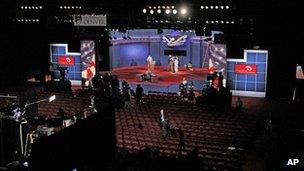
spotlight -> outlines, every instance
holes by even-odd
[[[170,7],[168,5],[166,8],[170,9]]]
[[[143,9],[143,13],[146,13],[148,11],[145,9]]]
[[[213,9],[215,7],[211,6],[210,5],[210,9]]]
[[[159,15],[161,13],[161,9],[158,9],[157,12]]]
[[[40,9],[42,9],[42,6],[39,6]]]
[[[184,15],[187,13],[187,10],[184,8],[181,9],[181,14]]]
[[[23,5],[22,7],[21,5],[21,9],[24,9]]]
[[[216,6],[215,5],[215,9],[218,9],[220,7]]]
[[[172,9],[174,9],[174,6],[171,6]]]
[[[205,9],[209,9],[209,7],[207,6],[205,6]]]
[[[173,14],[177,14],[177,10],[175,8],[172,12]]]
[[[151,9],[153,7],[150,6],[147,8]]]
[[[224,24],[224,21],[221,21],[221,24]]]
[[[229,24],[229,21],[226,21],[226,24]]]
[[[231,21],[231,24],[234,24],[234,21]]]
[[[27,6],[25,6],[24,9],[27,9]]]
[[[154,10],[150,10],[150,14],[154,14]]]
[[[214,21],[211,21],[212,24],[214,24]]]
[[[204,6],[201,6],[201,9],[204,9]]]
[[[156,9],[156,6],[154,6],[153,9]]]
[[[54,95],[48,98],[49,103],[50,102],[54,101],[56,99],[56,95]]]
[[[206,24],[209,24],[209,21],[206,21]]]
[[[165,11],[166,14],[170,14],[171,12],[171,10],[167,9]]]
[[[226,6],[226,9],[229,9],[229,6]]]
[[[221,9],[224,9],[224,6],[220,6]]]
[[[165,9],[165,6],[162,6],[163,9]]]

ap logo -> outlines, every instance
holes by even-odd
[[[287,166],[294,166],[298,164],[299,163],[299,159],[289,159],[287,163]]]

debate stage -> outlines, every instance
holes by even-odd
[[[179,86],[184,76],[188,81],[193,81],[195,90],[202,90],[203,84],[207,78],[208,70],[207,68],[193,68],[193,71],[188,70],[184,67],[180,67],[178,73],[174,73],[167,71],[167,67],[161,66],[156,66],[153,72],[153,74],[157,76],[157,78],[151,82],[146,81],[142,82],[140,81],[139,77],[147,71],[147,66],[132,66],[128,67],[124,67],[113,69],[110,73],[118,76],[118,79],[127,81],[132,89],[135,89],[137,84],[141,84],[145,91],[146,92],[150,91],[171,92],[179,92]]]

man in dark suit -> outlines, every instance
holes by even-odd
[[[141,84],[138,84],[136,90],[136,101],[138,105],[142,100],[143,92],[143,88],[139,85]]]

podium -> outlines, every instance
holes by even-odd
[[[153,77],[152,75],[151,82],[153,83],[157,83],[158,81],[158,76],[154,75]]]

